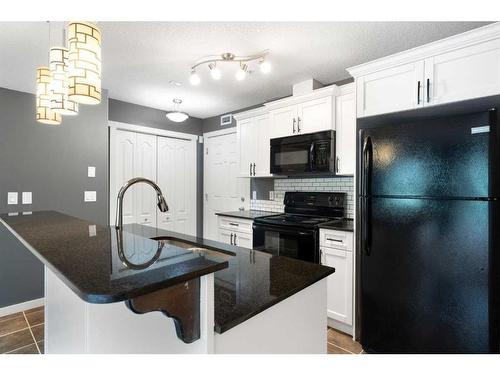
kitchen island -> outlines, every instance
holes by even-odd
[[[46,331],[45,329],[46,353],[326,353],[326,277],[334,272],[332,268],[242,248],[200,238],[136,224],[125,225],[122,230],[97,225],[53,211],[45,211],[13,216],[1,215],[0,220],[45,266]]]

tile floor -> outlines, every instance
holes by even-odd
[[[0,354],[44,354],[44,307],[39,307],[14,314],[0,317]],[[361,345],[357,342],[352,340],[352,337],[329,327],[327,329],[327,350],[328,354],[359,354],[363,352]]]
[[[0,318],[0,354],[44,354],[44,306],[1,317]]]

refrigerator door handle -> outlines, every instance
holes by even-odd
[[[371,237],[371,188],[370,184],[372,163],[372,145],[371,138],[367,137],[364,142],[362,160],[362,182],[361,191],[362,195],[361,202],[361,250],[368,256],[370,255]]]

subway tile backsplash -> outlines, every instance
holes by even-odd
[[[307,191],[330,192],[347,192],[347,217],[354,218],[354,177],[334,177],[332,178],[307,178],[285,179],[275,179],[274,182],[275,199],[273,201],[269,200],[250,200],[250,208],[256,210],[260,210],[280,212],[284,211],[283,199],[285,191]]]

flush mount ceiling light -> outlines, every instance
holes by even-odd
[[[174,110],[171,112],[167,112],[166,116],[170,121],[177,122],[182,122],[188,119],[189,117],[185,112],[181,112],[179,109],[182,102],[182,100],[180,99],[173,99],[174,106]]]
[[[236,80],[240,81],[245,80],[248,74],[252,73],[253,71],[249,69],[249,65],[254,62],[258,61],[260,71],[265,74],[269,73],[271,70],[271,65],[266,56],[269,54],[269,49],[256,54],[247,56],[238,56],[229,52],[221,54],[222,55],[209,56],[199,59],[191,68],[190,83],[195,86],[200,84],[201,79],[197,72],[198,68],[203,65],[207,65],[210,71],[211,77],[215,80],[219,80],[222,76],[221,71],[217,65],[217,63],[234,63],[239,64],[239,67],[235,74]]]

